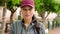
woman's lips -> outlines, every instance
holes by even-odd
[[[27,17],[31,15],[25,15]]]

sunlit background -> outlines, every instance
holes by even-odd
[[[48,34],[60,34],[59,30],[60,32],[60,0],[34,0],[35,4],[35,12],[36,10],[35,15],[38,21],[42,22],[45,26],[45,33]],[[20,12],[21,9],[20,6],[22,0],[0,0],[0,34],[9,34],[11,23],[12,25],[13,21],[17,20],[21,20],[23,18]]]

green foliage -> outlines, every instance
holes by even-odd
[[[11,6],[13,4],[14,7],[15,5],[17,5],[15,6],[20,5],[21,1],[22,0],[6,0],[6,4],[7,3],[11,2]]]
[[[60,0],[34,0],[35,2],[35,9],[40,13],[47,11],[59,13],[57,14],[60,14]]]
[[[42,11],[43,7],[43,0],[34,0],[35,4],[35,9],[40,13]]]
[[[21,0],[6,0],[7,7],[8,9],[12,9],[13,7],[14,6],[18,6],[16,7],[20,6]]]
[[[46,11],[54,11],[55,10],[53,6],[53,1],[51,0],[47,0],[43,1],[44,3],[44,7]]]
[[[53,0],[54,3],[60,4],[60,0]]]
[[[0,6],[2,6],[2,4],[1,0],[0,1]]]

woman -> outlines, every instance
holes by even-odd
[[[45,32],[44,27],[42,23],[38,23],[36,19],[35,20],[34,11],[34,1],[32,0],[22,0],[21,7],[21,12],[23,17],[22,21],[16,21],[12,24],[10,32],[10,34],[45,34]]]

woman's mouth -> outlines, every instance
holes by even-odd
[[[31,15],[25,15],[27,17]]]

